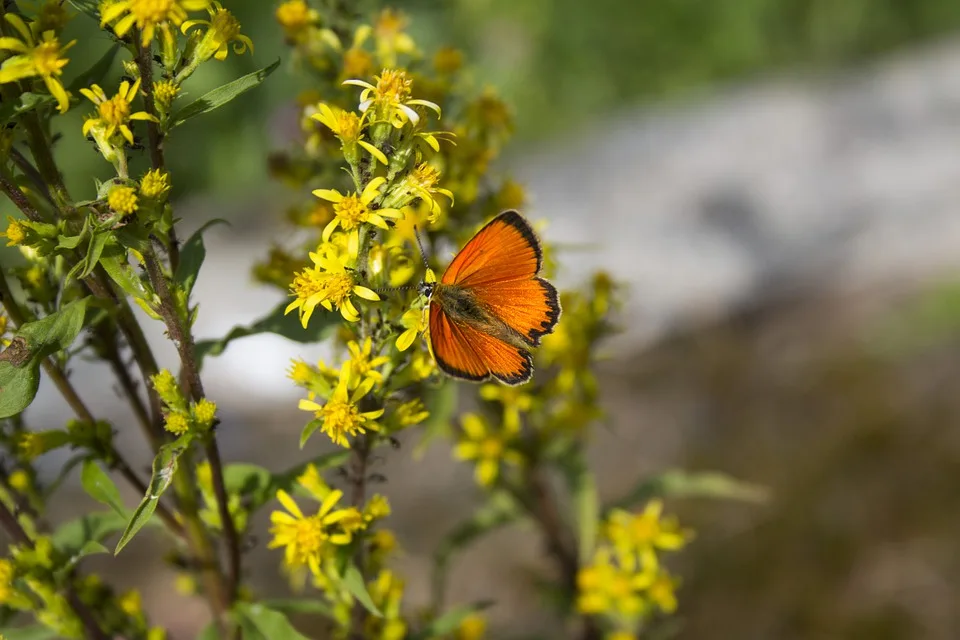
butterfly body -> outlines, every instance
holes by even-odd
[[[518,384],[528,381],[532,374],[532,358],[529,349],[538,345],[541,337],[551,332],[559,319],[560,309],[556,288],[538,275],[542,260],[541,246],[528,222],[515,211],[507,211],[496,217],[475,235],[452,261],[439,282],[421,284],[421,292],[430,297],[429,320],[432,352],[440,368],[450,375],[467,380],[479,381],[494,378],[506,384]]]

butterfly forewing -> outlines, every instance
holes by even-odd
[[[527,222],[516,211],[507,211],[495,218],[478,232],[455,257],[443,275],[441,283],[475,287],[486,283],[533,278],[539,271],[541,263],[541,254],[538,240]]]

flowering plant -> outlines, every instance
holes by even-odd
[[[684,547],[692,534],[662,512],[662,498],[673,491],[754,497],[757,491],[719,476],[672,475],[640,481],[635,492],[603,505],[585,455],[593,427],[604,417],[594,368],[602,341],[611,333],[621,291],[606,273],[595,274],[581,290],[563,293],[564,317],[537,354],[538,374],[524,387],[460,385],[439,373],[431,354],[418,282],[443,266],[443,257],[498,211],[526,205],[523,187],[490,171],[512,130],[511,110],[490,90],[476,90],[464,70],[462,53],[448,47],[426,56],[406,31],[406,18],[389,9],[365,19],[288,0],[273,7],[291,53],[291,68],[308,82],[299,99],[300,141],[270,159],[272,175],[302,192],[302,200],[286,213],[297,241],[274,246],[255,269],[256,277],[288,295],[267,317],[219,340],[196,341],[192,328],[200,310],[192,290],[206,254],[202,229],[183,242],[174,212],[165,143],[184,122],[207,115],[265,81],[280,61],[187,102],[183,95],[199,67],[255,51],[230,9],[210,0],[44,0],[0,5],[0,190],[16,210],[7,220],[0,289],[5,314],[0,317],[0,443],[5,455],[0,474],[0,523],[12,542],[0,565],[0,629],[41,637],[162,639],[165,621],[147,619],[138,590],[119,593],[88,570],[84,557],[123,549],[147,524],[163,527],[185,591],[207,601],[211,622],[201,637],[303,638],[286,614],[301,611],[326,619],[330,638],[479,638],[485,634],[484,602],[446,606],[446,573],[455,553],[497,526],[533,521],[556,568],[557,614],[582,638],[636,638],[676,608],[675,579],[663,557]],[[276,473],[250,462],[224,462],[217,442],[229,433],[203,384],[201,365],[240,337],[269,330],[299,342],[329,341],[335,364],[293,361],[287,375],[302,392],[303,427],[298,447],[313,449],[321,438],[338,450]],[[417,612],[404,603],[404,580],[392,566],[400,538],[389,529],[389,499],[371,491],[373,459],[410,440],[419,431],[418,451],[439,439],[451,442],[456,458],[471,466],[485,499],[472,518],[449,533],[436,553],[431,601]],[[71,380],[69,364],[80,355],[106,361],[154,458],[149,478],[134,467],[114,439],[119,428],[86,403]],[[81,128],[61,135],[88,137],[115,175],[82,197],[68,189],[54,153],[60,116],[74,108],[88,113]],[[82,486],[103,508],[52,529],[43,516],[60,479],[48,483],[37,473],[36,458],[60,448],[74,451],[62,476],[78,467]],[[264,602],[244,567],[254,513],[271,503],[269,543],[297,596]],[[65,85],[76,41],[64,41],[64,28],[74,19],[93,19],[114,43],[104,57]],[[76,415],[63,427],[41,430],[28,412],[43,371]],[[143,322],[160,322],[178,354],[179,373],[160,368]],[[144,496],[134,510],[123,503],[116,478]],[[114,87],[103,80],[116,58],[127,76]],[[556,269],[558,254],[544,246],[547,275]],[[132,171],[141,154],[148,157],[149,169]],[[428,273],[420,269],[421,238]]]

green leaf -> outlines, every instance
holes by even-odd
[[[768,488],[738,480],[726,474],[715,472],[691,472],[680,470],[670,470],[653,477],[641,479],[638,483],[627,495],[610,505],[607,509],[617,508],[630,509],[653,498],[664,497],[686,497],[727,499],[757,503],[765,502],[769,497]]]
[[[24,92],[16,101],[4,102],[0,103],[0,125],[4,125],[19,115],[26,113],[46,104],[51,104],[55,102],[53,96],[46,94],[37,94],[30,92]]]
[[[234,608],[236,612],[251,623],[261,635],[272,640],[309,640],[308,638],[296,630],[283,613],[276,611],[258,603],[237,603]]]
[[[299,343],[312,343],[320,340],[338,324],[339,314],[318,312],[313,317],[308,328],[303,329],[296,312],[284,315],[288,302],[283,302],[268,315],[249,326],[236,326],[223,338],[216,340],[204,340],[197,342],[195,350],[198,366],[202,366],[203,359],[208,356],[220,355],[232,341],[249,336],[264,333],[274,333]]]
[[[599,501],[595,479],[580,450],[576,449],[574,454],[568,457],[563,466],[572,497],[578,534],[579,557],[581,562],[588,562],[593,555],[596,543],[600,515],[599,510]]]
[[[51,535],[54,545],[68,554],[76,554],[90,542],[103,542],[107,537],[124,529],[129,518],[125,515],[121,515],[113,511],[91,513],[63,524]]]
[[[155,511],[160,498],[170,485],[177,470],[179,457],[190,447],[194,436],[190,434],[185,434],[173,442],[162,446],[153,462],[151,479],[146,494],[131,518],[114,551],[116,556],[123,549],[142,527],[147,524]]]
[[[476,612],[481,611],[492,606],[493,602],[485,601],[452,609],[430,623],[420,631],[410,636],[409,640],[427,640],[444,637],[454,633],[465,619]]]
[[[80,88],[88,88],[93,84],[97,84],[102,82],[109,72],[121,44],[116,42],[88,69],[76,77],[69,86],[69,91],[73,93],[79,93]],[[93,10],[96,10],[95,2],[90,4],[94,4]]]
[[[310,437],[323,425],[323,421],[319,419],[314,419],[307,423],[302,430],[299,442],[299,448],[303,449]]]
[[[185,106],[173,114],[171,128],[178,126],[191,118],[214,110],[226,104],[247,91],[254,88],[263,82],[280,64],[279,57],[275,62],[264,68],[244,76],[215,89],[205,94],[195,101]]]
[[[52,640],[59,637],[56,631],[41,625],[32,625],[25,627],[7,627],[0,629],[0,635],[6,640]]]
[[[435,600],[446,591],[446,581],[449,564],[453,555],[483,536],[499,528],[518,521],[524,517],[524,513],[513,497],[503,491],[498,491],[490,495],[489,500],[475,511],[472,516],[458,525],[441,540],[434,553],[434,562],[432,580],[432,588]]]
[[[363,576],[355,565],[351,563],[348,566],[342,578],[342,583],[353,596],[373,615],[377,617],[383,617],[383,615],[374,603],[367,590]]]
[[[143,300],[147,299],[148,293],[141,280],[134,272],[127,261],[126,252],[122,247],[111,245],[105,249],[100,261],[108,275],[119,285],[124,292],[133,297]]]
[[[99,22],[100,18],[98,4],[98,0],[68,0],[70,5],[71,5],[80,12],[85,14]]]
[[[23,324],[19,329],[9,345],[0,355],[0,418],[10,417],[24,410],[35,397],[39,383],[39,368],[44,358],[58,351],[67,350],[83,327],[90,298],[84,298],[67,304],[59,310],[37,321]]]
[[[334,614],[333,609],[323,601],[313,598],[278,598],[276,599],[267,599],[260,601],[264,606],[274,610],[287,614],[315,614],[333,618]]]
[[[203,628],[203,629],[197,637],[196,640],[220,640],[220,633],[216,623],[215,622],[211,622]],[[247,640],[245,636],[243,640]]]
[[[88,494],[99,502],[112,508],[115,512],[123,517],[128,517],[128,512],[122,502],[118,488],[112,480],[93,459],[88,459],[83,462],[81,473],[81,485]]]
[[[199,229],[184,243],[180,253],[180,260],[176,274],[176,279],[182,286],[188,297],[192,290],[205,257],[205,248],[202,235],[207,229],[217,224],[230,224],[226,220],[217,218],[209,221]]]
[[[100,260],[106,244],[112,240],[112,234],[106,230],[93,236],[89,243],[84,262],[84,266],[77,278],[82,279],[89,275],[97,265]]]

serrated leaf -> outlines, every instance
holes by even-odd
[[[128,517],[128,512],[122,502],[119,490],[113,481],[100,467],[97,462],[91,459],[85,459],[81,471],[81,484],[86,493],[102,504],[108,506],[124,518]]]
[[[223,338],[216,340],[202,340],[197,342],[195,351],[198,367],[201,366],[205,357],[220,355],[232,341],[246,337],[263,333],[273,333],[299,343],[311,343],[319,341],[338,324],[340,316],[335,313],[318,313],[314,315],[307,329],[303,328],[296,313],[284,314],[288,302],[283,302],[275,308],[265,317],[248,326],[235,326]]]
[[[10,417],[24,410],[35,397],[39,383],[39,368],[43,359],[52,354],[69,348],[83,327],[90,299],[85,298],[67,304],[59,310],[37,321],[23,324],[12,339],[10,344],[0,355],[0,418]]]
[[[70,5],[79,11],[99,22],[100,17],[99,10],[99,6],[97,0],[68,0]]]
[[[383,617],[383,615],[374,603],[367,590],[364,579],[358,568],[351,563],[346,569],[342,578],[342,583],[351,594],[366,608],[368,612],[377,617]]]
[[[234,608],[236,612],[251,623],[262,636],[271,640],[310,640],[295,629],[283,613],[276,611],[258,603],[237,603]]]
[[[690,472],[682,470],[670,470],[652,477],[641,479],[627,495],[611,504],[607,509],[617,508],[630,509],[653,498],[664,497],[689,497],[726,499],[758,503],[765,502],[769,497],[769,490],[762,486],[742,481],[720,472]]]
[[[143,526],[147,524],[155,511],[160,498],[170,485],[177,470],[179,457],[190,447],[194,436],[190,434],[186,434],[173,442],[162,446],[153,462],[151,479],[144,497],[132,516],[117,545],[114,554],[118,554]]]
[[[202,96],[195,101],[185,106],[173,114],[171,128],[178,126],[189,119],[214,110],[228,103],[240,95],[254,88],[263,82],[280,64],[279,57],[275,62],[264,68],[244,76],[215,89]]]
[[[445,637],[455,632],[467,617],[492,606],[492,602],[487,601],[464,606],[455,607],[430,623],[420,631],[410,636],[408,640],[427,640]]]
[[[58,634],[53,630],[45,626],[39,625],[32,625],[25,627],[8,627],[0,628],[0,636],[6,640],[53,640],[58,638]]]
[[[180,260],[176,274],[176,281],[180,283],[189,298],[205,257],[205,248],[202,234],[209,228],[217,224],[229,224],[226,220],[217,218],[209,221],[202,226],[183,244],[180,254]]]
[[[69,86],[69,91],[73,93],[79,93],[80,88],[87,88],[94,84],[101,83],[108,73],[119,50],[121,45],[118,41],[112,45],[91,67],[76,77]]]

